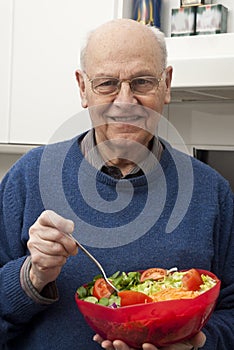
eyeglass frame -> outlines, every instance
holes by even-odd
[[[87,76],[89,83],[90,81],[92,91],[96,94],[100,96],[108,96],[106,97],[117,95],[120,91],[122,83],[124,82],[128,83],[132,93],[135,95],[138,95],[145,96],[153,90],[154,89],[150,90],[146,93],[135,92],[132,88],[131,84],[133,80],[142,78],[144,79],[149,78],[154,80],[157,81],[157,85],[156,83],[154,90],[158,90],[160,82],[164,80],[164,79],[162,76],[164,72],[164,70],[161,74],[161,78],[159,78],[152,76],[141,76],[135,77],[131,79],[120,79],[113,77],[107,76],[103,76],[92,78],[91,79],[85,71],[83,73]],[[95,90],[93,87],[93,81],[96,79],[113,79],[117,81],[118,81],[116,88],[118,88],[114,92],[106,94],[105,93],[103,94],[99,92],[95,91]]]

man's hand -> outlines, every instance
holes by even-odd
[[[76,243],[63,233],[72,233],[74,229],[74,223],[70,220],[64,218],[52,211],[48,210],[43,212],[37,220],[31,227],[29,231],[29,239],[27,245],[31,255],[31,260],[32,264],[30,272],[30,280],[39,293],[49,282],[55,281],[69,256],[77,254],[78,250]]]
[[[200,332],[197,334],[192,338],[186,341],[184,341],[180,343],[173,344],[169,346],[163,347],[158,348],[151,344],[146,343],[142,345],[142,349],[145,350],[186,350],[197,349],[205,345],[206,337],[203,332]],[[99,343],[103,349],[110,350],[136,350],[132,348],[131,348],[123,342],[118,340],[116,340],[112,342],[108,340],[103,340],[100,336],[96,334],[93,339],[95,341]]]

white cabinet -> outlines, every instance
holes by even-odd
[[[86,33],[91,29],[115,16],[115,0],[86,1],[68,0],[22,0],[15,1],[14,12],[12,73],[10,126],[8,143],[39,144],[47,143],[51,138],[55,130],[66,120],[80,111],[80,100],[75,78],[75,71],[79,66],[79,52]]]
[[[0,0],[0,42],[1,46],[0,61],[1,61],[0,68],[0,127],[0,142],[8,142],[9,120],[10,96],[11,67],[11,56],[12,21],[12,17],[13,5],[12,0]]]

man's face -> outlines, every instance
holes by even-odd
[[[85,73],[77,72],[77,78],[81,91],[82,105],[89,108],[92,121],[95,130],[96,140],[98,144],[107,140],[114,140],[114,144],[124,148],[133,141],[141,144],[147,146],[150,140],[154,134],[165,103],[169,103],[170,95],[171,67],[163,72],[159,47],[155,46],[155,42],[152,36],[139,29],[139,26],[132,28],[128,28],[124,27],[116,28],[110,27],[108,31],[101,31],[90,43],[88,49],[86,62]],[[144,76],[150,76],[158,78],[163,78],[158,87],[144,95],[139,95],[132,92],[129,83],[125,81],[122,82],[121,87],[118,93],[110,96],[100,95],[96,94],[92,89],[89,79],[93,79],[97,77],[112,77],[125,80],[130,80],[136,77],[141,77]]]

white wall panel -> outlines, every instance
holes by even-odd
[[[10,142],[17,143],[39,144],[48,142],[56,129],[66,120],[81,110],[79,96],[75,78],[75,71],[79,65],[79,50],[87,31],[105,21],[114,18],[114,0],[87,1],[67,0],[21,0],[15,2],[14,29],[14,48],[12,98],[11,102],[12,106],[10,124]]]
[[[12,0],[0,0],[0,142],[8,142],[9,110],[10,106],[9,102],[10,96],[10,84],[11,76],[10,72],[11,66],[11,56],[12,22],[12,18],[13,4]]]

